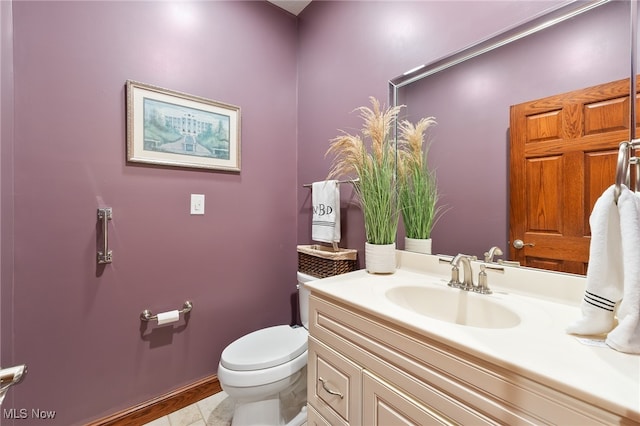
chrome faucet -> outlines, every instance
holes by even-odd
[[[489,287],[486,270],[490,269],[504,273],[504,268],[499,266],[480,264],[480,271],[478,275],[478,279],[477,286],[473,281],[473,274],[471,262],[478,259],[474,256],[470,256],[462,254],[458,254],[449,262],[452,267],[451,275],[451,279],[448,284],[451,287],[458,288],[467,291],[473,291],[482,294],[491,294],[492,292]],[[460,283],[459,274],[460,265],[462,265],[464,280]]]
[[[452,259],[450,263],[452,266],[452,277],[449,286],[455,287],[459,288],[463,290],[470,291],[474,289],[473,277],[473,273],[471,263],[471,258],[467,255],[462,254],[458,254]],[[462,264],[464,279],[462,283],[459,280],[459,265]]]
[[[489,251],[484,253],[484,261],[488,263],[493,263],[494,261],[494,257],[497,256],[502,256],[503,254],[502,250],[498,247],[497,246],[493,246]]]

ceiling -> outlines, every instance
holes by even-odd
[[[312,0],[268,0],[268,1],[281,8],[297,16]]]

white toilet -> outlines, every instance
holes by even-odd
[[[270,327],[252,332],[234,341],[222,352],[217,374],[221,387],[236,404],[231,426],[267,425],[272,426],[280,425],[299,426],[306,422],[306,379],[309,291],[301,284],[318,278],[298,272],[298,295],[300,315],[303,327],[292,327],[288,325],[281,325]]]

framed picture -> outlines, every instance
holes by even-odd
[[[127,130],[127,161],[132,162],[166,166],[210,169],[240,172],[240,107],[129,80],[126,82]]]

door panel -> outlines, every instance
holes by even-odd
[[[558,156],[535,158],[525,161],[526,185],[525,192],[530,195],[526,198],[527,205],[526,209],[528,230],[532,232],[538,232],[559,233],[562,228],[562,219],[561,214],[562,210],[560,192],[562,180],[562,157]]]
[[[619,142],[629,139],[629,80],[625,79],[511,106],[510,114],[510,242],[509,259],[519,261],[522,265],[558,271],[585,274],[588,262],[590,238],[589,216],[595,202],[605,189],[614,183]],[[515,249],[512,242],[518,239],[527,243],[522,249]]]

